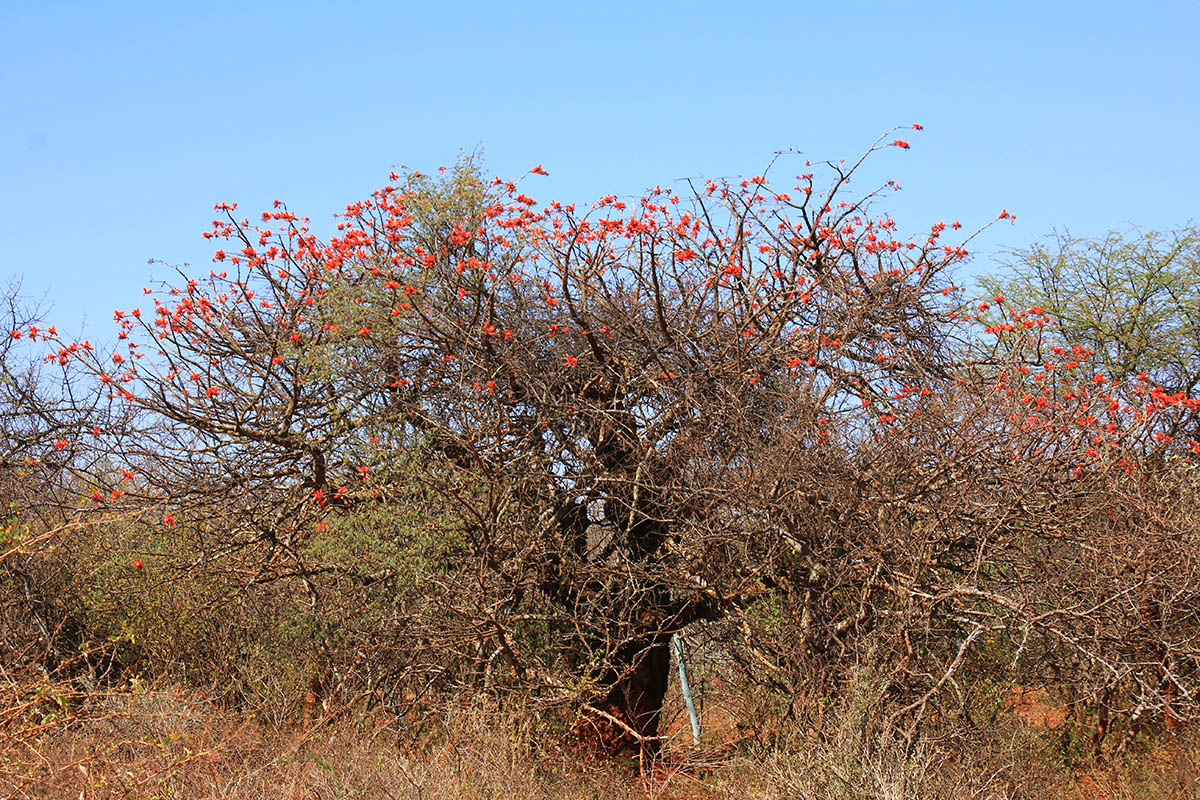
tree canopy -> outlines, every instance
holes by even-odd
[[[1173,379],[1180,353],[1152,349],[1149,328],[1130,326],[1112,352],[1080,320],[1109,320],[1130,296],[1150,309],[1185,282],[1142,249],[1152,271],[1131,295],[1110,282],[1088,318],[1047,303],[1024,305],[1020,286],[990,303],[965,304],[950,274],[969,254],[944,222],[909,238],[873,204],[894,186],[852,195],[850,180],[863,162],[809,166],[785,182],[770,177],[794,162],[778,160],[765,175],[603,198],[585,208],[531,198],[540,166],[518,182],[486,181],[469,158],[436,175],[396,174],[367,200],[347,206],[329,243],[280,203],[253,221],[223,202],[207,236],[219,245],[212,270],[151,292],[152,308],[116,312],[120,346],[108,353],[54,336],[50,360],[91,376],[117,405],[76,438],[103,459],[72,461],[76,484],[95,487],[87,513],[129,512],[200,544],[205,564],[224,565],[226,586],[295,585],[314,610],[350,595],[382,603],[387,612],[338,633],[387,652],[387,679],[414,697],[435,687],[467,685],[577,710],[580,733],[616,750],[655,750],[674,634],[699,628],[747,680],[790,690],[809,681],[841,681],[849,663],[869,652],[883,662],[896,716],[917,718],[953,688],[964,664],[999,652],[1014,673],[1052,665],[1080,686],[1124,692],[1127,713],[1158,713],[1192,696],[1197,675],[1194,523],[1172,510],[1191,497],[1190,445],[1172,432],[1196,404],[1169,384],[1131,378],[1134,359],[1156,360],[1155,373]],[[1086,366],[1092,349],[1130,369],[1099,374]],[[1067,268],[1038,254],[1048,275],[1068,276]],[[909,145],[884,136],[870,152]],[[1180,349],[1192,330],[1178,325]]]

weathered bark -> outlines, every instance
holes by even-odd
[[[670,675],[670,635],[656,634],[633,644],[614,655],[613,664],[600,679],[607,691],[593,707],[600,712],[584,716],[595,735],[595,743],[606,755],[638,758],[643,764],[657,755],[661,748],[659,729],[662,709]]]

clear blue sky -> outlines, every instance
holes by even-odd
[[[606,193],[627,194],[684,176],[756,174],[775,150],[796,147],[814,160],[855,156],[892,125],[923,123],[910,151],[888,150],[875,158],[874,174],[897,179],[906,191],[888,203],[903,230],[915,232],[944,217],[974,228],[1009,208],[1018,224],[998,226],[977,244],[974,271],[992,268],[991,255],[1062,228],[1087,236],[1127,223],[1164,229],[1198,217],[1200,108],[1199,3],[1153,2],[1139,10],[1127,2],[653,2],[63,3],[10,1],[0,4],[0,279],[20,276],[27,294],[51,294],[54,320],[75,331],[86,313],[91,334],[107,331],[112,309],[138,305],[146,281],[168,273],[150,257],[207,271],[211,248],[200,237],[216,201],[235,201],[252,214],[277,197],[318,222],[370,192],[396,163],[426,170],[453,161],[460,148],[483,148],[488,172],[512,177],[541,162],[552,174],[535,185],[538,200],[588,201]]]

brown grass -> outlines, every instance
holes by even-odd
[[[852,713],[843,713],[834,729],[776,732],[771,741],[749,737],[730,744],[732,730],[710,732],[714,745],[693,749],[688,736],[671,739],[662,760],[640,774],[630,765],[585,760],[555,744],[550,727],[529,713],[506,712],[482,703],[457,703],[413,725],[388,715],[344,712],[317,720],[308,728],[275,726],[218,707],[196,692],[136,689],[117,693],[62,693],[62,687],[27,686],[22,704],[9,695],[0,714],[0,798],[224,798],[239,800],[321,798],[401,798],[419,800],[462,798],[577,798],[618,799],[797,798],[804,800],[937,800],[955,798],[1046,800],[1162,800],[1200,797],[1195,749],[1181,738],[1120,762],[1074,768],[1054,764],[1053,743],[1061,731],[1012,718],[1008,738],[946,739],[926,735],[910,746],[894,736],[883,736]]]

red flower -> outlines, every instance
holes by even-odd
[[[134,559],[131,564],[132,568],[139,570],[143,568],[144,564],[140,559]]]
[[[161,522],[162,525],[167,526],[172,526],[176,524],[176,518],[168,512],[164,516]]]
[[[549,173],[544,170],[541,163],[531,170],[532,174],[539,175],[548,175]]]
[[[577,358],[573,356],[568,355],[565,359],[565,365],[572,367],[577,366],[578,362]]]
[[[908,141],[899,138],[893,141],[893,145],[903,149],[909,149],[910,145]]]

